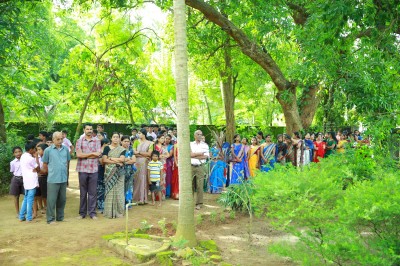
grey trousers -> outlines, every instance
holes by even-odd
[[[67,184],[66,182],[64,183],[47,183],[47,209],[46,213],[47,223],[49,223],[55,220],[58,221],[63,221],[64,219],[64,211],[66,203],[66,192]]]
[[[79,172],[80,200],[79,215],[85,218],[88,213],[90,217],[96,216],[97,194],[97,190],[98,172],[94,173]]]

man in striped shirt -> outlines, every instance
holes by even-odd
[[[98,168],[99,158],[101,155],[101,145],[100,140],[92,136],[93,128],[91,124],[84,124],[84,132],[85,136],[79,139],[76,144],[76,153],[78,160],[76,170],[78,172],[80,192],[80,206],[78,219],[84,219],[88,213],[91,219],[97,219],[96,213],[97,193]]]

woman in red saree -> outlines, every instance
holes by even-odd
[[[173,171],[171,181],[171,199],[179,200],[179,183],[178,164],[178,154],[177,143],[175,143],[173,150],[174,157],[173,164]]]
[[[324,158],[325,154],[325,150],[326,144],[323,140],[323,134],[318,132],[317,139],[314,143],[314,149],[315,147],[314,153],[314,157],[313,161],[317,163],[319,162],[319,158]]]

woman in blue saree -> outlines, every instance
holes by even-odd
[[[226,183],[225,170],[227,168],[227,164],[222,160],[223,156],[220,152],[220,150],[215,146],[211,148],[210,152],[211,156],[210,165],[210,172],[209,183],[210,193],[221,193]]]
[[[261,171],[263,172],[267,172],[271,170],[274,166],[276,160],[275,157],[276,151],[275,153],[276,145],[276,144],[271,141],[271,135],[267,134],[269,135],[266,135],[265,142],[262,147],[261,158]]]
[[[135,166],[136,158],[131,147],[130,137],[126,135],[122,136],[121,141],[122,146],[125,150],[125,166],[124,164],[125,172],[125,181],[124,186],[125,200],[125,204],[130,203],[132,203],[133,195],[133,177],[136,170]]]
[[[231,165],[231,177],[230,184],[238,184],[243,182],[244,178],[244,159],[243,161],[245,151],[244,150],[244,146],[241,142],[240,134],[236,134],[234,137],[234,142],[231,147],[232,160]]]
[[[312,139],[311,140],[311,135],[312,134],[308,133],[305,135],[304,144],[304,165],[306,165],[313,161],[314,145],[314,143]]]

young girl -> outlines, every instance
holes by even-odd
[[[24,194],[24,189],[22,175],[20,163],[20,159],[22,154],[22,148],[17,146],[13,147],[12,151],[15,158],[14,160],[10,162],[10,170],[13,174],[13,176],[11,180],[10,191],[10,195],[14,195],[14,202],[15,208],[17,215],[17,219],[19,216],[19,210],[20,212],[19,204],[19,200],[20,194]]]
[[[156,150],[154,150],[151,154],[151,159],[152,159],[148,164],[148,184],[150,185],[150,189],[152,198],[152,205],[155,205],[155,194],[157,191],[159,202],[158,206],[161,206],[162,197],[163,181],[161,178],[163,171],[164,168],[163,163],[159,161],[159,159],[160,153]]]
[[[259,167],[260,150],[260,146],[258,145],[258,141],[256,137],[253,137],[251,140],[251,144],[249,154],[249,168],[250,176],[253,177],[255,176],[255,170],[260,168]]]
[[[47,173],[43,173],[43,164],[42,159],[44,152],[44,151],[48,146],[47,144],[41,143],[43,144],[39,144],[36,146],[37,152],[37,164],[39,165],[40,169],[38,173],[38,177],[40,192],[40,196],[36,200],[36,196],[35,198],[35,202],[37,200],[38,206],[36,204],[34,205],[37,209],[41,208],[41,213],[44,214],[47,206]],[[34,210],[34,215],[36,215],[36,213]]]

